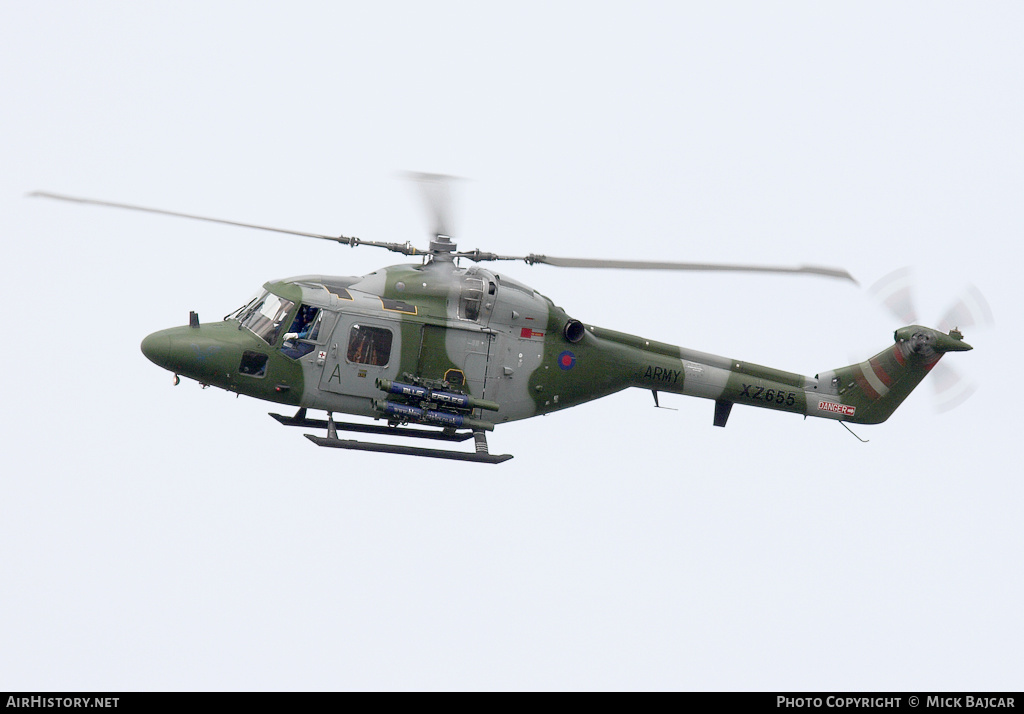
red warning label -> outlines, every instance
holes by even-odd
[[[824,411],[842,414],[848,416],[853,416],[855,413],[855,407],[841,404],[825,400],[820,401],[818,406],[819,410]]]

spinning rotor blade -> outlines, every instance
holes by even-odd
[[[918,320],[912,297],[911,290],[910,267],[904,267],[884,276],[869,288],[869,292],[894,314],[902,325],[918,324]]]
[[[856,280],[845,270],[814,266],[785,267],[673,262],[659,261],[617,260],[556,257],[532,254],[525,257],[502,256],[474,251],[467,253],[461,253],[457,255],[475,260],[521,260],[529,264],[548,264],[556,267],[687,271],[722,271],[797,274],[802,273],[845,279],[857,284]]]
[[[236,226],[300,236],[328,240],[353,247],[357,245],[368,245],[383,248],[408,255],[417,255],[423,252],[416,249],[409,244],[397,244],[363,240],[356,237],[334,236],[271,227],[203,216],[134,205],[82,198],[37,191],[29,194],[30,197],[41,197],[71,202],[132,210]]]
[[[911,297],[912,289],[911,268],[905,267],[886,275],[869,288],[869,292],[893,313],[901,325],[918,324],[918,316]],[[990,306],[976,286],[969,285],[962,296],[947,310],[936,329],[947,333],[952,329],[988,326],[994,323]],[[977,389],[977,385],[962,376],[946,362],[942,361],[933,368],[930,379],[935,395],[935,409],[939,412],[949,411],[966,401]]]
[[[429,215],[432,219],[433,225],[431,237],[443,236],[452,237],[454,228],[452,219],[453,211],[453,204],[450,188],[452,184],[460,179],[454,176],[417,172],[405,172],[404,177],[418,184]]]
[[[914,306],[911,287],[913,282],[910,267],[904,267],[892,272],[880,279],[869,288],[869,292],[894,314],[903,325],[918,323],[917,311]],[[946,332],[954,328],[964,328],[988,326],[994,324],[994,320],[991,309],[978,288],[969,284],[961,297],[949,307],[938,324],[938,330]]]
[[[946,332],[951,328],[967,328],[977,326],[988,326],[993,324],[994,320],[991,310],[987,302],[977,287],[970,285],[966,288],[964,295],[948,309],[939,324],[939,329]]]
[[[932,370],[931,376],[935,398],[935,410],[940,413],[948,411],[958,406],[967,400],[977,389],[977,385],[961,376],[955,369],[944,361],[936,364]]]

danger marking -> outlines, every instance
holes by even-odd
[[[818,410],[841,414],[847,416],[853,416],[855,413],[855,407],[841,404],[825,400],[819,401]]]

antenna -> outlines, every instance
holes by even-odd
[[[865,440],[860,437],[855,433],[850,428],[845,422],[840,420],[839,423],[856,438],[863,443],[869,443],[869,440]]]

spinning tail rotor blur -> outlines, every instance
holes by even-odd
[[[919,324],[919,318],[913,296],[914,281],[911,267],[904,267],[892,272],[878,280],[867,291],[892,313],[902,325]],[[994,324],[991,308],[979,289],[973,285],[968,285],[960,296],[946,311],[938,323],[938,329],[943,332],[979,327],[988,327]],[[937,412],[946,412],[965,402],[978,388],[975,383],[962,376],[945,362],[940,362],[934,368],[931,381],[935,391],[935,407]]]

